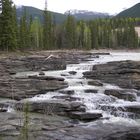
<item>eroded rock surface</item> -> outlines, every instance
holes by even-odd
[[[39,114],[28,114],[28,122],[26,125],[28,127],[25,127],[25,121],[26,122],[25,118],[25,114],[23,113],[17,112],[19,113],[1,113],[0,118],[0,126],[1,124],[0,131],[0,138],[3,140],[15,140],[24,139],[28,137],[29,140],[139,140],[140,136],[140,127],[138,126],[125,126],[120,124],[116,124],[106,123],[107,124],[102,123],[91,125],[89,126],[85,124],[84,126],[79,124],[73,124],[69,122],[69,118],[53,115],[52,116]]]
[[[110,90],[105,90],[104,94],[111,96],[117,97],[119,99],[123,99],[127,101],[136,101],[136,93],[132,90],[122,90],[108,89]]]
[[[25,98],[29,98],[34,96],[38,94],[44,94],[49,91],[52,91],[62,89],[67,87],[68,86],[66,82],[62,81],[55,79],[57,80],[49,80],[34,78],[20,78],[14,79],[10,78],[12,79],[6,79],[2,80],[1,78],[0,83],[0,97],[5,98],[9,98],[19,100]]]
[[[138,91],[140,88],[140,62],[132,61],[120,61],[118,62],[110,62],[106,64],[96,65],[94,66],[92,71],[86,72],[84,73],[84,77],[91,79],[95,79],[100,80],[103,82],[116,84],[117,85],[123,88],[137,89]]]
[[[28,111],[31,112],[37,112],[49,114],[65,115],[70,112],[77,111],[85,112],[85,108],[82,103],[78,102],[72,102],[61,100],[54,100],[38,101],[30,101],[22,100],[24,101],[17,102],[15,105],[15,109],[18,110],[23,111],[26,105],[28,106]]]
[[[94,113],[80,112],[73,112],[69,113],[69,116],[74,119],[77,119],[83,121],[91,121],[99,119],[102,117],[102,113]]]

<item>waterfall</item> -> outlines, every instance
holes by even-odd
[[[84,71],[88,71],[92,70],[93,66],[92,64],[69,64],[68,66],[67,64],[66,70],[69,71],[78,71],[83,70]]]
[[[52,71],[48,71],[44,73],[49,76],[61,76],[65,78],[65,81],[69,82],[68,83],[69,87],[65,89],[63,89],[63,91],[68,90],[73,90],[75,94],[71,95],[67,95],[81,100],[80,101],[86,106],[86,111],[89,112],[101,111],[103,114],[103,118],[108,117],[106,118],[110,118],[110,120],[115,121],[119,118],[128,119],[128,122],[130,117],[134,119],[135,118],[134,114],[131,113],[126,111],[125,108],[126,105],[136,105],[140,104],[140,97],[137,97],[137,100],[134,102],[125,101],[125,100],[114,97],[113,96],[105,95],[104,92],[107,89],[113,89],[117,90],[122,89],[117,86],[112,85],[104,83],[102,87],[96,86],[92,86],[88,85],[88,79],[83,78],[83,74],[82,73],[86,71],[90,71],[93,69],[93,65],[97,64],[101,64],[113,61],[128,60],[140,60],[140,55],[137,53],[130,54],[128,53],[113,53],[110,55],[105,56],[101,56],[97,59],[98,58],[91,58],[90,61],[84,62],[79,63],[81,64],[68,64],[66,68],[66,70]],[[54,95],[55,96],[63,96],[59,91],[55,91],[53,92],[49,92],[44,95],[39,95],[32,98],[31,100],[53,100]],[[74,70],[75,74],[70,74],[69,72]],[[97,94],[92,92],[93,90],[97,90]],[[92,91],[90,92],[84,92],[87,90]]]

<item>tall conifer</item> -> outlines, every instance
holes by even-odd
[[[1,34],[0,39],[1,37],[0,41],[1,39],[0,44],[0,49],[3,50],[7,51],[12,50],[14,50],[17,46],[16,30],[16,29],[15,25],[16,26],[15,22],[16,24],[15,17],[15,11],[13,10],[12,1],[10,0],[3,0],[1,1],[2,3],[2,14],[0,16],[1,16],[0,18]]]
[[[54,48],[54,33],[53,22],[51,13],[49,11],[45,10],[44,13],[44,18],[43,33],[43,43],[44,49],[50,49]]]

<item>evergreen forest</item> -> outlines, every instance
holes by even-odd
[[[88,21],[81,20],[77,21],[72,15],[68,15],[64,23],[59,24],[55,22],[55,18],[50,14],[52,13],[44,9],[44,16],[43,23],[37,18],[33,19],[24,9],[24,13],[20,19],[17,19],[16,11],[16,7],[14,5],[11,0],[0,0],[0,2],[2,5],[2,12],[0,15],[0,51],[31,50],[40,50],[63,49],[119,49],[132,49],[140,47],[140,39],[137,32],[135,31],[135,27],[140,26],[140,18],[120,18],[116,17],[103,19],[99,19]]]

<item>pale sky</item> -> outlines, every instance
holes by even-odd
[[[81,10],[86,10],[100,12],[104,12],[112,14],[120,13],[119,12],[136,4],[140,2],[140,0],[48,0],[48,10],[56,12],[63,13],[68,10],[74,9]],[[13,2],[17,5],[21,5],[32,6],[40,9],[44,9],[45,5],[45,0],[13,0]]]

